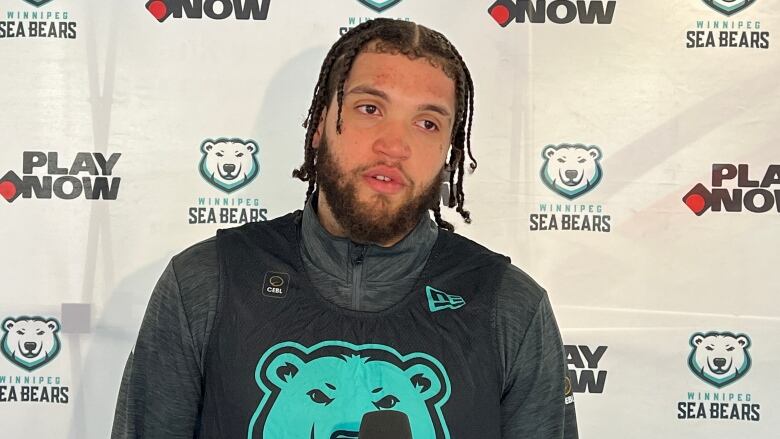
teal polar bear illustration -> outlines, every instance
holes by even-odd
[[[341,439],[358,437],[361,419],[365,413],[381,410],[393,410],[405,413],[408,417],[413,437],[423,439],[450,438],[442,410],[450,395],[450,385],[447,373],[439,361],[424,352],[402,355],[392,348],[377,344],[357,345],[340,341],[324,341],[308,348],[295,342],[285,342],[277,344],[264,353],[257,365],[255,379],[264,396],[250,422],[247,439],[252,439],[262,429],[262,438],[281,439]]]

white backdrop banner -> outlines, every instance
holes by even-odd
[[[563,333],[582,438],[774,438],[780,430],[780,399],[775,373],[780,367],[780,279],[776,262],[780,241],[780,58],[775,47],[780,36],[780,3],[770,0],[679,0],[675,2],[572,0],[0,0],[0,246],[2,353],[0,360],[0,420],[4,437],[108,438],[122,371],[155,282],[172,255],[226,227],[274,218],[302,207],[306,186],[289,175],[303,160],[303,122],[323,58],[332,43],[349,28],[376,17],[409,19],[443,32],[456,45],[471,69],[476,88],[473,145],[479,166],[464,184],[474,223],[466,226],[452,210],[443,213],[459,232],[509,257],[548,290]],[[256,171],[236,185],[210,179],[204,157],[219,143],[247,148]],[[39,343],[43,350],[35,357],[19,355],[18,343]],[[565,184],[567,171],[586,176],[582,184]],[[740,373],[722,373],[726,360]],[[709,361],[707,351],[724,353]]]

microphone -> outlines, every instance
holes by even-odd
[[[392,410],[383,410],[365,413],[361,421],[359,435],[359,439],[412,439],[408,416],[403,412]]]

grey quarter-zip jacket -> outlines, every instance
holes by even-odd
[[[202,399],[206,352],[219,302],[219,274],[216,239],[211,238],[194,245],[172,258],[154,289],[147,308],[136,343],[127,361],[118,397],[111,438],[116,439],[143,438],[197,438]],[[566,365],[560,334],[546,292],[520,269],[513,266],[504,275],[498,285],[495,315],[499,363],[502,371],[503,393],[500,403],[502,438],[576,439],[578,435],[573,399],[565,387]],[[438,235],[437,225],[426,214],[406,237],[391,247],[361,244],[331,235],[320,224],[313,203],[310,199],[302,213],[300,232],[300,252],[306,272],[320,295],[341,308],[368,313],[381,311],[392,306],[409,292],[423,268]]]

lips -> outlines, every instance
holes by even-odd
[[[380,193],[387,194],[395,194],[401,192],[407,184],[407,180],[401,171],[392,167],[382,165],[373,167],[362,174],[364,180],[371,188]]]

